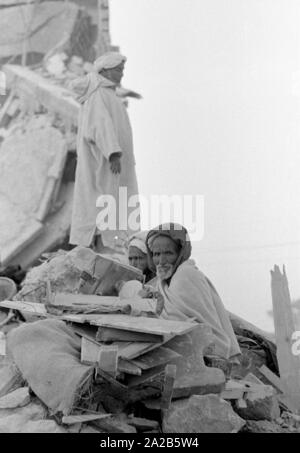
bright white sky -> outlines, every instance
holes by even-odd
[[[264,314],[271,306],[269,270],[273,264],[286,264],[292,297],[300,297],[300,52],[300,0],[110,0],[112,40],[128,58],[123,85],[142,93],[143,101],[130,101],[129,112],[133,127],[138,180],[141,193],[147,196],[155,194],[200,194],[205,196],[205,235],[201,242],[194,244],[194,255],[199,265],[215,283],[228,308],[261,326],[270,329],[273,322]],[[254,248],[260,246],[295,243],[278,247]]]

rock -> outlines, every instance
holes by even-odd
[[[19,407],[23,407],[30,403],[29,387],[22,387],[0,398],[0,409],[11,409]]]
[[[243,433],[288,433],[292,432],[288,429],[284,428],[277,424],[277,423],[264,420],[265,421],[255,421],[247,420],[246,424],[242,430]]]
[[[221,369],[207,367],[204,362],[203,355],[212,342],[212,338],[211,329],[205,325],[198,325],[200,326],[189,334],[178,336],[167,343],[166,347],[173,350],[183,356],[173,361],[177,368],[177,372],[173,390],[173,399],[184,398],[194,394],[202,395],[205,394],[220,393],[225,387],[225,375]]]
[[[44,419],[46,412],[43,406],[36,403],[32,403],[22,408],[10,409],[0,409],[0,433],[20,433],[25,426],[29,421],[33,421],[40,420]]]
[[[0,397],[1,397],[13,391],[22,386],[24,381],[20,372],[14,363],[10,363],[0,368]]]
[[[251,398],[251,393],[246,400],[247,407],[243,408],[238,407],[234,402],[234,409],[243,419],[257,421],[262,420],[266,420],[270,421],[278,419],[280,416],[280,410],[278,402],[275,396],[269,396],[262,398]]]
[[[165,415],[163,421],[163,433],[236,433],[243,427],[245,423],[233,410],[230,404],[216,395],[209,394],[204,396],[194,395],[188,399],[177,401],[171,405],[170,409]]]
[[[19,432],[22,433],[68,433],[68,430],[65,429],[58,425],[52,420],[40,420],[36,421],[28,421],[25,425]]]

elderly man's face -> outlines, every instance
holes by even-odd
[[[179,255],[179,251],[177,246],[175,242],[171,239],[165,236],[158,236],[153,242],[152,247],[152,251],[153,261],[156,267],[157,275],[161,280],[165,280],[169,278],[173,275],[174,271],[174,266],[177,260]]]
[[[129,248],[128,257],[130,265],[141,270],[143,273],[147,268],[148,266],[147,255],[142,252],[141,250],[134,246],[130,246]]]
[[[123,77],[125,62],[122,62],[117,66],[113,68],[109,69],[104,69],[101,71],[101,75],[102,75],[109,80],[118,85],[121,81]]]

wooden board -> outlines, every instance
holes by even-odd
[[[82,306],[86,305],[91,307],[92,306],[105,306],[113,308],[120,309],[120,307],[126,307],[130,306],[131,308],[130,313],[133,309],[137,313],[144,311],[151,311],[155,312],[155,308],[156,304],[153,299],[131,298],[126,299],[120,298],[116,296],[103,296],[88,294],[71,294],[57,293],[54,300],[53,304],[57,306],[70,307]]]
[[[92,323],[90,324],[105,327],[109,327],[118,329],[151,334],[174,336],[177,335],[182,335],[188,333],[197,327],[199,324],[194,322],[190,322],[166,320],[160,318],[136,317],[125,315],[100,315],[89,322]]]
[[[276,375],[264,365],[259,369],[259,370],[262,375],[279,391],[283,394],[285,390],[279,377]]]
[[[291,301],[285,269],[281,272],[278,266],[275,266],[273,271],[271,271],[271,281],[272,297],[274,318],[275,332],[277,348],[277,356],[281,381],[284,389],[284,395],[287,396],[293,405],[296,413],[300,414],[300,362],[298,357],[292,354],[292,336],[295,331],[295,327],[293,317],[291,306]]]
[[[118,365],[118,370],[127,374],[129,374],[139,376],[142,374],[142,370],[137,366],[131,362],[131,361],[119,358]]]
[[[116,305],[120,305],[120,298],[115,296],[102,296],[94,295],[78,294],[74,294],[56,293],[54,298],[53,305],[63,306],[90,305],[107,305],[111,306]]]
[[[94,327],[87,324],[82,325],[78,324],[76,324],[71,325],[71,326],[74,331],[78,336],[87,338],[88,339],[91,341],[94,341],[95,343],[99,343],[96,340],[96,335],[97,329]]]
[[[155,379],[163,376],[165,371],[165,367],[166,366],[162,365],[143,372],[141,376],[132,376],[129,378],[127,383],[129,388],[135,387],[146,383]]]
[[[140,342],[161,343],[164,341],[164,337],[160,335],[156,335],[134,332],[130,332],[125,330],[117,329],[112,328],[100,327],[97,332],[96,337],[97,341],[104,342],[120,341],[131,342]]]
[[[65,424],[69,425],[79,423],[87,423],[91,421],[98,420],[106,418],[111,417],[111,414],[84,414],[80,415],[76,415],[64,416],[62,418],[62,423]]]
[[[161,344],[159,343],[141,343],[143,342],[137,343],[131,342],[127,343],[123,342],[116,342],[112,344],[114,344],[118,345],[119,351],[119,357],[129,360],[134,359],[161,346]]]
[[[145,354],[132,361],[135,365],[139,367],[143,370],[147,370],[151,368],[156,367],[160,365],[166,364],[171,361],[182,357],[181,355],[170,349],[164,347],[160,347],[160,348]]]
[[[20,301],[4,301],[0,302],[0,307],[12,309],[21,311],[22,312],[32,314],[43,317],[48,317],[47,312],[45,306],[42,304],[30,302]]]
[[[173,390],[176,377],[176,365],[170,365],[170,364],[166,366],[165,373],[164,385],[160,402],[161,404],[161,409],[164,410],[168,410],[170,406],[172,398]]]

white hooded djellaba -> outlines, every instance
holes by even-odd
[[[132,131],[127,111],[121,99],[117,96],[115,91],[116,85],[95,71],[90,73],[86,76],[72,82],[71,87],[78,95],[78,100],[81,104],[77,142],[77,151],[78,157],[75,183],[70,243],[83,246],[90,246],[98,228],[104,245],[112,247],[115,236],[125,237],[139,230],[138,204],[128,208],[128,199],[132,196],[137,196],[138,192],[133,145]],[[102,195],[112,195],[116,201],[117,214],[115,227],[105,231],[109,219],[103,215],[99,222],[100,207],[96,207],[97,198]],[[124,214],[126,224],[131,212],[136,221],[136,229],[120,226],[126,231],[119,231],[118,215],[119,205]],[[110,168],[109,156],[114,153],[122,153],[121,162],[122,167],[121,174],[113,174]],[[119,187],[123,187],[123,191],[128,195],[119,200]],[[103,214],[108,211],[108,204],[102,204]]]

